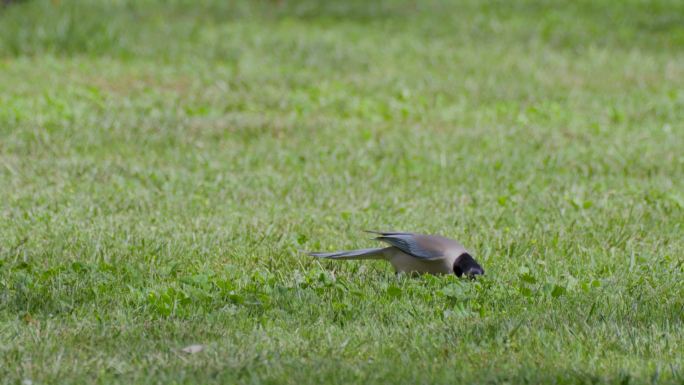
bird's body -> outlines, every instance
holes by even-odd
[[[310,253],[310,255],[321,258],[336,259],[380,259],[389,261],[397,273],[418,274],[451,274],[472,276],[485,273],[484,271],[463,246],[454,240],[439,236],[400,232],[371,232],[381,235],[375,239],[392,245],[388,247],[324,253]]]
[[[397,273],[427,273],[435,275],[446,274],[453,274],[453,266],[456,256],[449,256],[441,259],[431,260],[423,260],[409,255],[394,247],[389,247],[387,252],[388,256],[387,259],[393,267]]]

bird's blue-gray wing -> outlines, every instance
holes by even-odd
[[[437,236],[410,233],[392,232],[383,232],[369,231],[381,235],[375,239],[388,243],[404,252],[417,258],[430,260],[439,259],[446,257],[452,246],[450,240]]]

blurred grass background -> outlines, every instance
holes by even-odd
[[[0,7],[0,342],[0,382],[245,383],[511,383],[683,382],[682,360],[684,176],[684,5],[679,1],[270,1],[26,1]],[[389,266],[371,262],[317,262],[297,252],[369,246],[364,227],[438,233],[461,240],[484,265],[488,276],[474,284],[444,277],[395,280]],[[178,350],[191,342],[206,344],[206,351],[187,357]]]

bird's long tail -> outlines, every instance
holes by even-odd
[[[346,251],[326,252],[310,252],[309,255],[314,257],[332,259],[384,259],[384,252],[386,248],[368,248],[366,249],[362,249]]]

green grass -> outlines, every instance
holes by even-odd
[[[279,384],[560,383],[684,383],[684,4],[680,1],[370,1],[194,2],[33,0],[0,8],[0,383],[264,383]],[[461,240],[486,268],[487,276],[473,283],[451,277],[396,278],[387,263],[314,261],[297,250],[333,250],[374,245],[361,230],[369,228],[438,233]],[[187,355],[179,350],[193,342],[207,345],[202,353]]]

